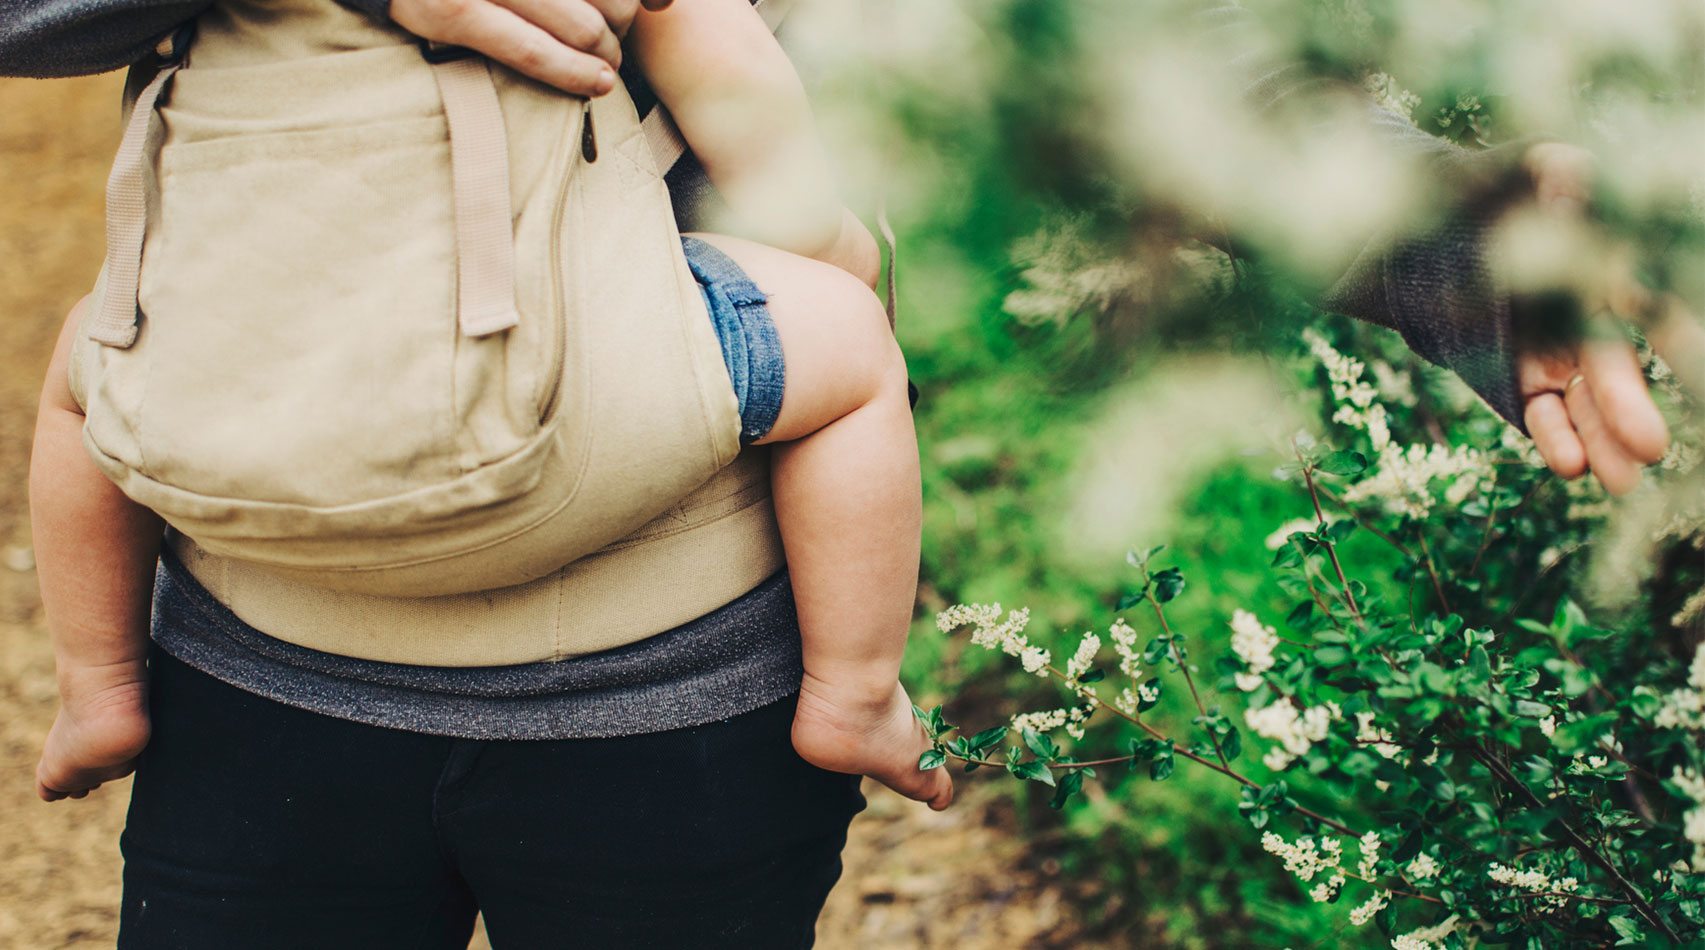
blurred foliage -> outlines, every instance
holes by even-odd
[[[1701,251],[1705,14],[1692,2],[1657,3],[1634,16],[1597,4],[1251,0],[1241,40],[1225,40],[1197,20],[1214,3],[1000,0],[975,3],[870,1],[820,33],[827,117],[871,159],[853,174],[886,193],[902,233],[902,341],[923,396],[917,410],[926,499],[922,615],[959,603],[1023,600],[1040,628],[1067,632],[1103,621],[1130,587],[1129,568],[1085,550],[1075,513],[1118,509],[1085,488],[1083,471],[1114,457],[1161,511],[1125,544],[1167,540],[1171,562],[1188,566],[1189,593],[1168,606],[1172,622],[1204,657],[1224,653],[1225,619],[1238,609],[1282,618],[1294,601],[1268,569],[1267,537],[1284,522],[1311,515],[1305,497],[1273,476],[1295,416],[1333,411],[1295,372],[1302,328],[1322,325],[1343,351],[1374,364],[1424,405],[1470,420],[1455,440],[1497,445],[1501,424],[1465,410],[1472,398],[1448,374],[1412,360],[1392,333],[1320,316],[1302,298],[1375,233],[1450,209],[1424,168],[1373,161],[1355,116],[1369,94],[1434,135],[1474,151],[1557,133],[1600,149],[1599,216],[1615,239],[1636,247],[1647,278],[1696,302],[1705,296]],[[1374,929],[1346,929],[1341,908],[1313,903],[1243,824],[1234,786],[1185,766],[1166,784],[1118,771],[1104,788],[1049,812],[1046,789],[1009,788],[1038,843],[1075,875],[1099,880],[1102,898],[1079,908],[1107,939],[1145,946],[1385,946]],[[1111,421],[1182,411],[1143,387],[1208,353],[1287,395],[1285,405],[1237,400],[1220,410],[1270,422],[1265,440],[1245,431],[1185,466],[1179,443],[1126,445]],[[971,722],[1056,704],[1054,689],[918,621],[903,674],[925,706],[954,696],[954,716]],[[1296,64],[1323,96],[1251,115],[1242,87],[1225,79],[1228,43],[1270,61]],[[1410,596],[1414,570],[1387,545],[1362,531],[1340,549],[1359,577],[1394,600]],[[1695,566],[1643,549],[1642,589],[1672,605],[1685,595]],[[1488,563],[1487,589],[1528,595],[1534,616],[1548,615],[1562,584],[1528,586],[1519,560]],[[1153,715],[1183,725],[1195,712],[1176,689],[1163,696]],[[1098,528],[1115,533],[1137,522],[1114,510]],[[1355,804],[1324,797],[1312,806],[1353,812]],[[1186,411],[1168,434],[1197,423]]]

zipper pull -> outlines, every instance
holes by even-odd
[[[587,98],[584,105],[581,144],[582,157],[588,162],[597,162],[598,154],[591,101]]]

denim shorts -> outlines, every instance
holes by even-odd
[[[763,438],[773,426],[781,409],[785,380],[785,362],[779,338],[764,295],[734,261],[711,244],[692,237],[681,238],[687,263],[698,283],[717,336],[738,403],[744,444]]]

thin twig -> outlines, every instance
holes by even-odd
[[[1322,542],[1327,551],[1331,563],[1343,588],[1347,603],[1355,620],[1359,623],[1365,623],[1335,549],[1334,543],[1328,539]],[[1325,519],[1312,473],[1313,467],[1304,461],[1302,470],[1318,522],[1324,525]]]
[[[1447,614],[1455,613],[1444,591],[1432,554],[1424,536],[1419,538],[1423,554],[1423,562],[1435,593],[1441,606]]]
[[[1171,629],[1157,600],[1151,595],[1148,600],[1164,634],[1168,637],[1168,645],[1174,661],[1182,673],[1199,715],[1206,719],[1208,715],[1195,685],[1184,655],[1177,649],[1177,638]],[[1211,726],[1204,726],[1210,742],[1221,765],[1229,770],[1229,763],[1222,749],[1218,738]]]

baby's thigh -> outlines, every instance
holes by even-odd
[[[722,235],[693,234],[730,257],[767,298],[767,307],[782,349],[785,366],[785,393],[777,420],[762,442],[785,441],[802,437],[869,402],[876,394],[897,386],[904,395],[904,364],[881,302],[868,286],[837,267],[757,243]]]

